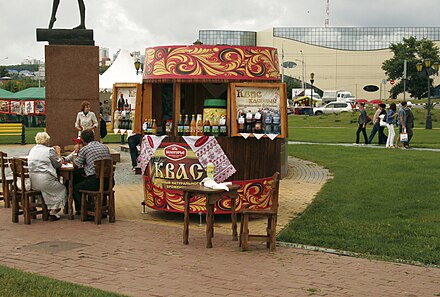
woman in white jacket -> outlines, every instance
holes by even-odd
[[[56,169],[62,166],[62,161],[60,155],[61,150],[59,146],[49,147],[50,136],[45,132],[38,132],[35,138],[36,144],[30,151],[28,158],[29,173],[32,187],[33,190],[41,191],[45,203],[50,211],[50,219],[54,221],[59,219],[58,213],[64,206],[66,202],[67,192],[66,187],[58,181]]]

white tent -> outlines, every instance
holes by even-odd
[[[100,90],[106,89],[111,91],[114,83],[142,83],[142,72],[140,71],[136,75],[136,70],[134,64],[134,60],[131,56],[128,50],[121,49],[118,56],[114,62],[103,74],[99,76],[99,86]]]

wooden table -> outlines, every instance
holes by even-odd
[[[214,235],[214,206],[216,202],[220,200],[225,196],[231,199],[231,209],[232,231],[232,236],[234,241],[238,241],[237,230],[237,218],[235,210],[236,206],[235,200],[237,199],[238,195],[237,190],[241,187],[238,185],[233,185],[228,186],[229,191],[221,189],[212,189],[199,185],[187,186],[179,188],[184,192],[183,198],[185,203],[184,208],[184,222],[183,243],[188,245],[189,229],[190,199],[196,195],[201,195],[206,197],[206,226],[207,248],[212,248],[212,238]]]
[[[73,196],[73,186],[74,174],[79,172],[80,169],[72,167],[62,167],[58,169],[58,176],[64,177],[63,178],[63,180],[64,184],[67,180],[68,182],[68,202],[67,200],[68,206],[68,219],[72,220],[74,219],[73,204],[74,199]]]

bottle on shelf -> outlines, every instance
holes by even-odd
[[[272,134],[272,117],[270,111],[267,111],[264,123],[264,130],[265,134]]]
[[[216,137],[219,136],[219,130],[218,121],[214,114],[213,114],[211,118],[211,134]]]
[[[151,134],[156,135],[157,133],[157,128],[156,119],[153,119],[151,131]]]
[[[142,127],[142,131],[145,135],[147,132],[147,119],[145,119],[143,124]]]
[[[203,134],[203,125],[202,116],[201,114],[197,114],[196,127],[196,136],[202,136]]]
[[[179,136],[183,136],[184,134],[184,122],[182,117],[182,113],[181,115],[180,113],[179,118],[177,126],[177,135]]]
[[[185,115],[184,126],[184,131],[183,135],[188,136],[190,135],[190,123],[189,119],[188,114]]]
[[[215,168],[215,166],[213,162],[211,161],[213,160],[209,160],[209,161],[206,166],[206,171],[207,177],[211,179],[212,180],[214,180]]]
[[[249,110],[246,114],[246,125],[245,127],[246,133],[252,133],[253,131],[252,122],[253,124],[253,115],[251,111]]]
[[[207,116],[203,124],[203,134],[206,136],[210,136],[211,134],[211,129],[210,122],[208,118]]]
[[[222,136],[227,136],[227,130],[226,121],[226,117],[223,115],[221,115],[219,122],[219,135]]]
[[[173,132],[173,123],[171,119],[170,119],[166,121],[165,127],[165,131],[168,137],[172,136]]]
[[[255,114],[254,118],[255,122],[254,131],[255,133],[259,134],[263,133],[263,129],[262,116],[260,110],[258,110]]]
[[[245,118],[243,113],[240,113],[237,119],[238,125],[238,132],[240,133],[244,133],[245,131]]]
[[[192,114],[192,118],[190,122],[190,136],[196,136],[196,121],[195,114]]]
[[[273,118],[272,129],[274,134],[279,134],[281,133],[280,128],[280,115],[279,111],[275,111],[274,116],[273,114]]]

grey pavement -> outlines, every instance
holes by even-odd
[[[196,219],[190,225],[189,245],[182,245],[183,219],[182,215],[162,214],[149,210],[147,214],[140,214],[139,202],[142,197],[142,187],[139,176],[132,174],[127,153],[121,153],[121,161],[116,170],[121,172],[116,177],[117,221],[113,225],[104,220],[102,225],[63,218],[56,222],[44,222],[40,219],[35,220],[29,225],[11,223],[11,209],[0,208],[0,264],[54,278],[133,296],[435,296],[440,294],[440,269],[357,258],[279,245],[274,253],[268,251],[264,244],[252,243],[248,252],[241,252],[237,242],[231,240],[230,222],[216,222],[212,249],[205,249],[206,240],[204,226],[199,226]],[[280,215],[279,230],[309,204],[326,180],[331,177],[331,173],[313,163],[289,157],[289,175],[280,183]],[[26,154],[30,147],[10,146],[0,148],[14,156]],[[259,224],[264,229],[264,223],[254,221],[250,224]],[[136,220],[135,215],[142,217]]]

